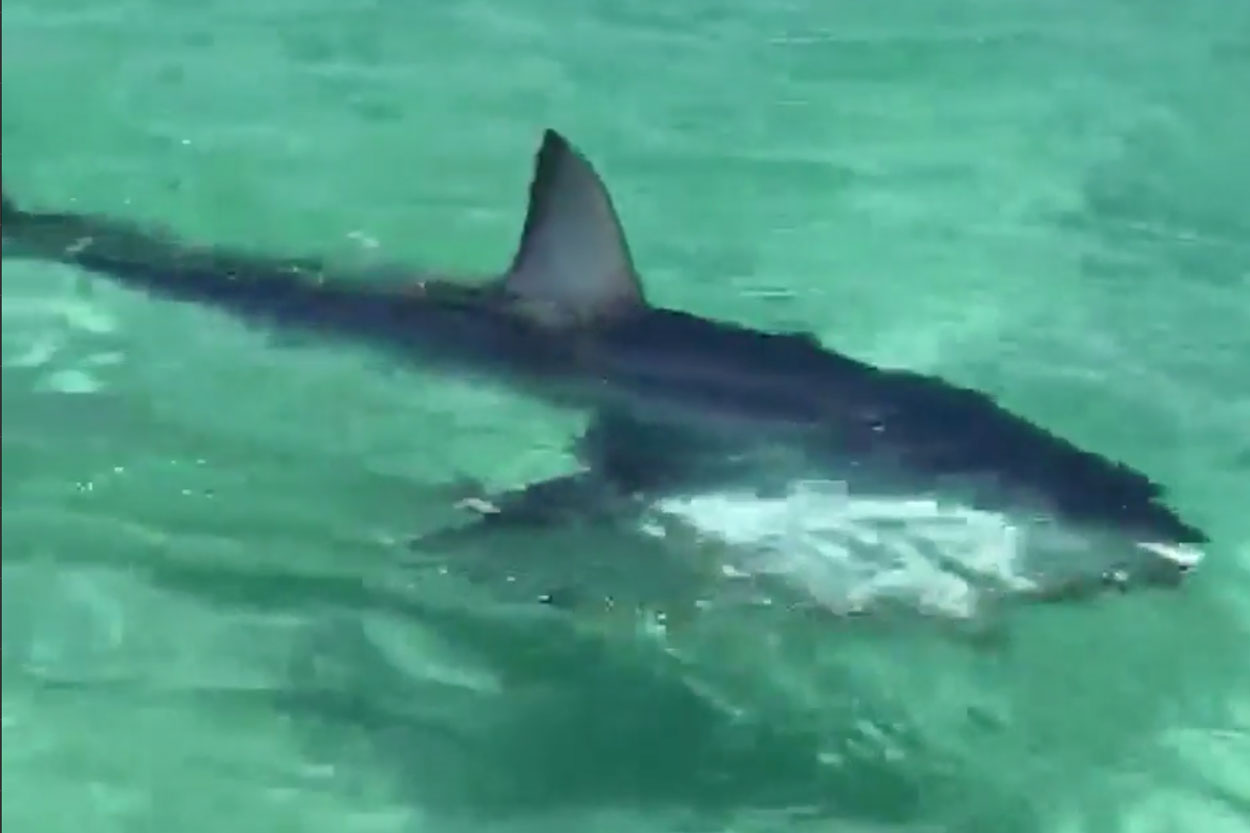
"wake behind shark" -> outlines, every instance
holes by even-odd
[[[1140,472],[1070,443],[998,405],[987,395],[918,373],[874,367],[826,348],[809,335],[765,332],[648,304],[613,202],[593,166],[558,133],[547,130],[538,153],[520,245],[507,271],[476,283],[416,273],[400,285],[349,278],[314,259],[284,259],[188,243],[103,215],[30,211],[4,196],[2,223],[6,254],[72,264],[156,296],[218,307],[244,320],[364,343],[446,372],[483,374],[560,405],[584,409],[592,418],[577,447],[581,471],[479,499],[480,517],[453,537],[588,519],[653,528],[656,517],[719,539],[755,571],[783,576],[806,589],[852,579],[857,568],[831,571],[827,556],[877,565],[876,576],[888,576],[914,542],[890,548],[899,513],[947,529],[996,517],[1014,568],[999,576],[1010,593],[1045,597],[1132,585],[1173,585],[1200,560],[1206,536],[1164,504],[1162,489]],[[938,561],[958,572],[978,573],[970,540],[950,546]],[[859,603],[836,594],[830,605]]]

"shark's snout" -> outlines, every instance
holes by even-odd
[[[1205,553],[1196,546],[1185,544],[1167,544],[1155,542],[1138,542],[1136,546],[1143,556],[1139,570],[1141,582],[1156,586],[1175,586],[1180,584],[1186,576],[1195,570],[1205,557]]]

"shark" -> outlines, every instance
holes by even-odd
[[[586,415],[586,429],[574,442],[577,470],[548,479],[475,494],[460,504],[472,510],[468,524],[417,538],[413,546],[439,546],[467,536],[484,540],[499,530],[559,529],[574,522],[603,523],[661,539],[679,530],[735,554],[722,565],[726,575],[767,577],[843,612],[861,612],[904,596],[923,607],[952,576],[964,595],[1053,599],[1090,595],[1112,588],[1177,586],[1203,558],[1210,538],[1169,505],[1163,488],[1141,471],[1063,438],[997,402],[991,395],[926,373],[874,365],[833,349],[809,333],[765,330],[650,303],[610,192],[588,157],[555,129],[544,130],[536,155],[519,245],[501,273],[469,279],[405,268],[399,281],[345,273],[319,258],[278,256],[186,241],[171,233],[98,213],[33,210],[3,194],[4,256],[69,264],[160,299],[216,307],[250,324],[365,345],[433,371],[484,378]]]

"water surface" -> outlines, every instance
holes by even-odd
[[[803,328],[859,359],[931,372],[985,389],[1043,425],[1149,472],[1216,541],[1207,565],[1184,591],[1020,612],[988,641],[927,627],[845,628],[799,616],[706,614],[660,635],[623,616],[556,617],[506,592],[413,564],[399,541],[447,515],[438,488],[464,474],[508,485],[568,468],[567,444],[585,420],[499,390],[399,368],[362,352],[274,340],[206,311],[149,300],[59,266],[4,260],[3,820],[19,830],[708,831],[842,830],[1085,831],[1246,830],[1250,816],[1250,529],[1244,512],[1250,479],[1250,175],[1243,144],[1250,131],[1250,8],[1240,0],[1164,2],[756,3],[513,2],[8,0],[3,19],[4,188],[33,204],[114,212],[200,239],[370,263],[385,260],[486,272],[509,261],[539,130],[556,125],[589,152],[611,185],[654,301],[765,328]],[[505,558],[590,550],[573,534],[510,543]]]

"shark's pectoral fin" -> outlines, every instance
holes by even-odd
[[[584,467],[578,471],[495,493],[475,485],[458,484],[454,497],[456,507],[474,515],[470,522],[419,536],[410,543],[418,549],[437,549],[471,543],[501,532],[546,529],[573,526],[607,525],[639,514],[641,497],[660,490],[686,476],[688,466],[704,447],[707,439],[689,436],[666,423],[641,421],[626,413],[604,409],[594,417],[576,445],[576,454]]]
[[[516,489],[495,493],[480,488],[480,484],[460,482],[449,490],[457,498],[455,506],[473,516],[470,521],[419,536],[408,543],[411,548],[436,557],[468,547],[489,543],[496,534],[609,524],[625,512],[629,498],[595,471],[584,470],[529,484]],[[564,610],[574,610],[586,601],[576,587],[557,581],[546,587],[537,585],[533,602]],[[487,578],[501,569],[525,572],[525,555],[515,559],[513,550],[500,553],[504,562],[486,571]],[[475,567],[469,566],[465,575],[473,580]],[[495,556],[493,551],[486,554],[493,563]]]
[[[646,304],[619,219],[606,188],[590,163],[557,132],[546,130],[537,156],[521,242],[501,288],[519,313],[546,326],[583,326],[623,316]]]
[[[666,425],[643,422],[623,412],[604,410],[595,415],[576,444],[575,452],[583,467],[578,471],[493,494],[478,484],[458,483],[453,494],[456,507],[476,515],[470,523],[419,537],[412,543],[420,547],[432,547],[475,539],[494,532],[608,522],[634,509],[637,495],[660,486],[677,471],[694,440],[674,438],[673,430]]]
[[[421,535],[410,543],[416,548],[439,548],[472,542],[498,532],[541,529],[561,526],[608,522],[622,510],[628,498],[614,483],[593,470],[586,470],[532,483],[519,488],[493,494],[484,491],[464,496],[455,505],[474,516],[470,523]]]

